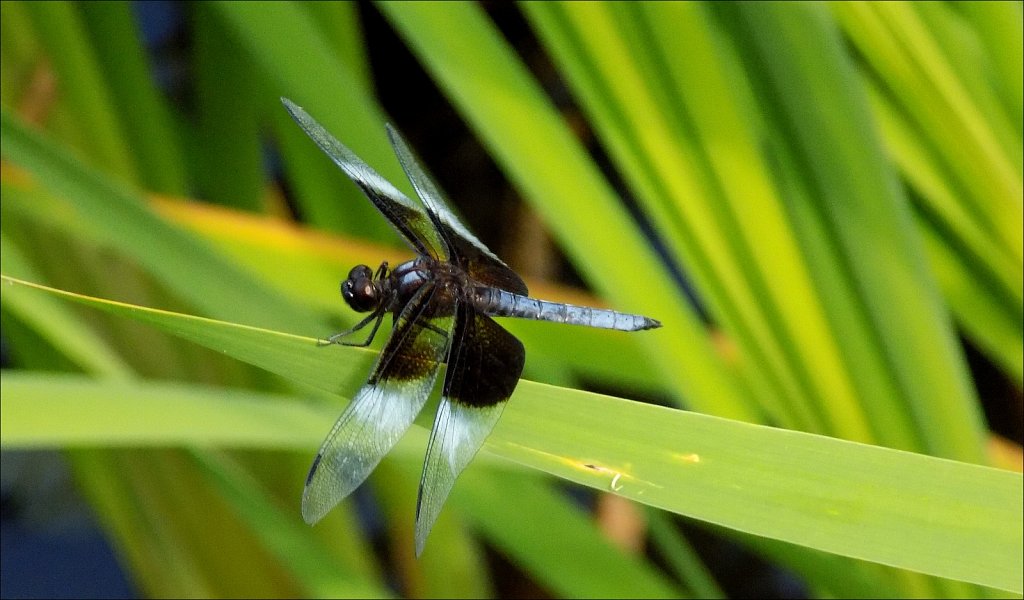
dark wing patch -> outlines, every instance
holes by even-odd
[[[426,540],[457,478],[476,454],[500,417],[508,398],[514,390],[523,367],[525,356],[522,344],[493,320],[463,304],[456,308],[456,320],[443,394],[431,433],[421,479],[417,504],[415,544],[417,556],[422,552]]]
[[[491,318],[461,303],[456,310],[456,321],[453,334],[455,343],[449,354],[449,368],[444,382],[443,395],[462,405],[479,407],[496,405],[508,399],[516,387],[525,362],[525,351],[521,342]]]
[[[419,254],[440,258],[444,249],[434,226],[419,206],[409,199],[333,136],[304,110],[286,98],[280,99],[292,117],[313,140],[359,187],[413,250]]]
[[[451,209],[444,195],[421,166],[399,132],[389,124],[386,129],[399,161],[423,203],[428,215],[438,231],[441,242],[445,247],[446,258],[459,265],[478,282],[528,296],[527,287],[520,277],[493,253],[465,227]]]
[[[316,523],[366,479],[380,461],[395,445],[415,419],[430,395],[453,327],[453,317],[425,319],[435,288],[430,284],[424,284],[407,304],[397,319],[391,336],[377,360],[368,383],[363,386],[337,421],[321,446],[308,475],[302,499],[302,514],[306,523]],[[420,323],[429,323],[434,329],[424,327]]]

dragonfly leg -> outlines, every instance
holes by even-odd
[[[334,344],[349,346],[362,347],[368,346],[372,341],[379,327],[384,315],[385,311],[381,310],[377,310],[351,328],[342,332],[335,334],[324,340],[318,340],[318,345],[323,346]],[[374,325],[366,339],[361,342],[348,342],[341,339],[365,327],[371,320],[375,320]]]

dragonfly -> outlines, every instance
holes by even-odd
[[[415,555],[422,554],[427,537],[459,475],[470,463],[494,427],[519,380],[526,359],[523,344],[491,317],[513,317],[625,331],[647,330],[662,326],[658,320],[639,315],[530,298],[526,283],[461,223],[436,185],[419,165],[407,143],[393,126],[386,125],[389,140],[420,201],[412,201],[333,136],[305,110],[286,98],[280,99],[296,123],[361,190],[415,254],[415,258],[392,268],[384,261],[375,269],[363,264],[353,267],[341,285],[341,296],[351,309],[368,315],[351,328],[321,341],[325,345],[368,346],[387,315],[392,317],[391,332],[366,381],[332,427],[315,456],[304,485],[301,516],[313,526],[361,484],[409,428],[433,392],[442,363],[447,366],[420,479],[415,518]]]

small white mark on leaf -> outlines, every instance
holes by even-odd
[[[621,473],[616,473],[613,477],[610,483],[610,489],[614,491],[619,491],[623,487],[618,483],[621,478]]]

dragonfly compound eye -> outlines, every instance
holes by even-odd
[[[358,312],[368,312],[377,306],[379,300],[377,290],[372,278],[372,271],[365,265],[360,265],[355,267],[350,271],[349,276],[341,285],[341,294],[346,303],[354,310]]]

